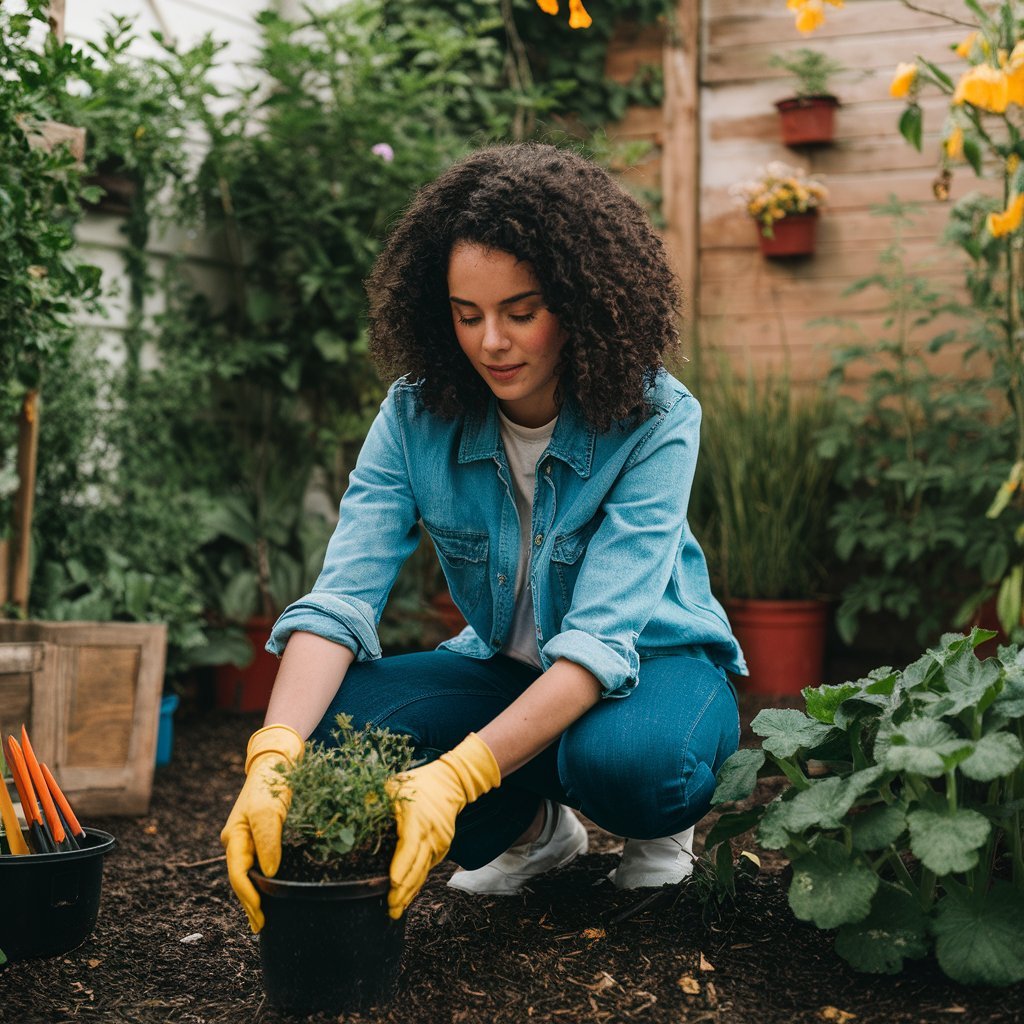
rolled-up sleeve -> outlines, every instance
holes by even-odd
[[[543,646],[542,655],[548,665],[561,657],[586,667],[601,682],[603,697],[627,697],[637,683],[640,662],[635,645],[668,587],[684,532],[699,443],[700,406],[687,392],[665,411],[653,417],[602,504],[603,520],[589,543],[561,629]]]
[[[368,433],[340,505],[339,521],[328,546],[323,568],[311,592],[287,607],[277,620],[266,649],[280,656],[292,632],[311,632],[350,648],[361,662],[381,657],[377,623],[401,566],[419,541],[418,512],[410,484],[399,403],[412,400],[399,383],[391,387]]]

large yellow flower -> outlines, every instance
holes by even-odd
[[[890,88],[890,95],[895,98],[905,98],[918,77],[918,67],[916,62],[901,62],[897,66]]]
[[[1001,213],[990,213],[987,219],[987,226],[990,233],[993,237],[1002,237],[1018,229],[1024,219],[1024,194],[1019,194],[1013,198],[1006,210]]]
[[[952,100],[953,104],[969,103],[981,109],[995,113],[1004,113],[1010,100],[1010,78],[1003,69],[993,67],[986,63],[970,68],[959,80]]]

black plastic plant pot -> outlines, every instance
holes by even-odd
[[[364,1009],[387,1000],[395,991],[404,942],[405,914],[397,922],[388,916],[387,897],[390,882],[387,876],[347,882],[294,882],[266,877],[254,869],[249,874],[259,891],[266,922],[259,936],[264,989],[270,1003],[283,1010],[297,1012],[339,1012]]]
[[[10,962],[33,958],[54,956],[74,949],[87,939],[92,932],[98,916],[102,883],[103,858],[115,845],[115,837],[99,829],[85,828],[86,837],[77,851],[0,857],[0,945]]]

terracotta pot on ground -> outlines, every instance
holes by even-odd
[[[834,137],[835,110],[839,105],[838,98],[827,94],[813,97],[793,97],[778,101],[775,105],[779,112],[782,140],[786,146],[817,145],[832,143]]]
[[[735,599],[726,602],[725,607],[735,634],[744,652],[750,673],[749,678],[738,680],[738,687],[749,692],[773,695],[798,694],[804,687],[820,685],[824,671],[824,654],[828,607],[826,602],[817,600],[769,600]]]
[[[279,659],[265,650],[265,645],[269,638],[275,619],[261,617],[255,617],[246,624],[245,631],[254,651],[253,660],[246,666],[222,665],[217,667],[215,678],[215,702],[217,708],[237,712],[263,711],[267,707],[279,665]]]
[[[773,226],[773,237],[769,238],[762,233],[761,224],[757,224],[758,236],[762,254],[769,258],[785,258],[810,255],[815,251],[818,214],[811,211],[806,213],[788,215],[775,222]]]

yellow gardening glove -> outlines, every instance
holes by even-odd
[[[269,725],[255,732],[249,740],[245,768],[247,778],[219,838],[225,848],[230,884],[247,914],[252,931],[259,932],[264,923],[259,896],[247,874],[257,856],[261,872],[268,877],[275,876],[280,864],[282,827],[291,801],[291,792],[284,786],[282,776],[273,769],[281,762],[293,763],[303,754],[304,742],[295,730],[286,725]],[[271,791],[271,785],[282,791],[275,797]]]
[[[458,745],[432,762],[390,779],[387,787],[395,802],[398,842],[390,870],[391,886],[388,899],[390,917],[397,919],[402,915],[425,882],[429,870],[443,860],[449,849],[454,835],[456,817],[465,806],[501,784],[500,770],[488,746],[473,732]]]

